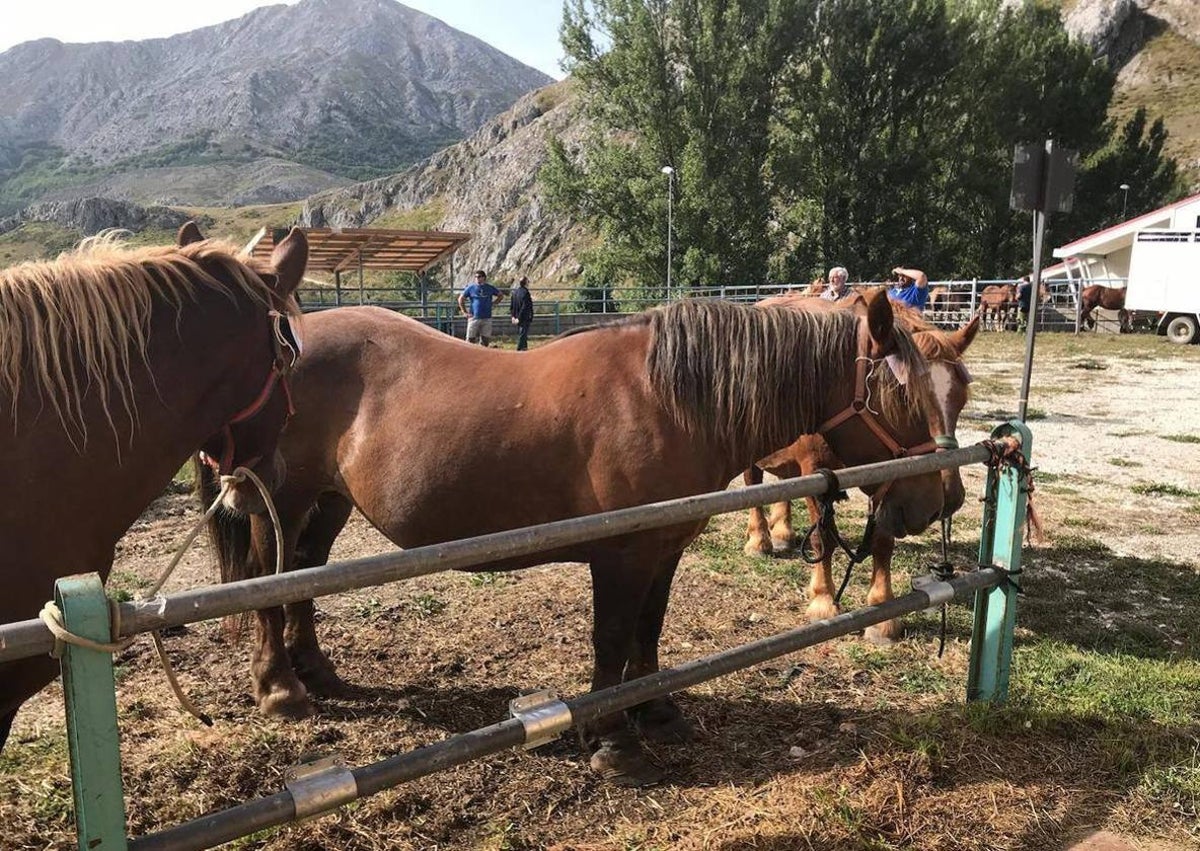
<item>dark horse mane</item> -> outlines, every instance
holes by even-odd
[[[853,362],[845,356],[857,345],[857,318],[851,311],[805,312],[786,309],[757,309],[727,302],[688,299],[623,319],[567,334],[612,332],[635,327],[650,327],[652,341],[647,356],[647,372],[656,395],[685,429],[694,434],[708,434],[721,445],[747,457],[789,445],[800,435],[817,432],[825,389],[835,383],[853,381]],[[877,394],[870,402],[890,420],[924,419],[929,390],[926,365],[909,331],[896,326],[897,358],[906,367],[909,381],[902,386],[888,367],[877,368]]]

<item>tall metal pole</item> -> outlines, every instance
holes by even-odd
[[[1127,212],[1127,206],[1128,192],[1130,188],[1130,185],[1126,183],[1122,183],[1119,188],[1123,191],[1122,223],[1126,220]]]
[[[1041,261],[1046,215],[1042,210],[1035,210],[1033,214],[1034,220],[1033,250],[1033,272],[1029,286],[1033,289],[1029,294],[1030,309],[1027,321],[1027,329],[1025,359],[1019,402],[1018,419],[1022,422],[1026,421],[1032,369],[1039,304],[1038,299],[1041,280]]]
[[[673,179],[674,169],[670,166],[664,166],[661,171],[668,176],[668,217],[667,240],[667,302],[671,301],[672,281],[672,248],[673,226]]]

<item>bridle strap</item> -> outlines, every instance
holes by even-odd
[[[939,435],[915,447],[903,447],[881,422],[870,408],[868,401],[868,378],[879,360],[869,357],[870,338],[860,327],[858,342],[859,353],[856,357],[856,371],[854,397],[853,402],[838,413],[824,421],[816,432],[822,435],[858,416],[895,459],[928,454],[945,449],[958,448],[957,440],[951,435]],[[872,505],[879,504],[895,480],[891,480],[883,483],[871,498]]]
[[[272,397],[277,385],[282,387],[287,406],[287,419],[296,414],[288,376],[300,358],[300,345],[289,324],[285,326],[287,318],[282,312],[273,310],[269,314],[272,319],[271,339],[274,352],[274,360],[261,390],[252,402],[234,415],[222,428],[223,450],[219,462],[208,457],[208,463],[215,468],[218,475],[232,467],[235,454],[235,442],[231,426],[248,421],[260,413]],[[245,467],[252,466],[252,461],[241,464]]]

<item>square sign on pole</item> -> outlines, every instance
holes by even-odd
[[[1030,211],[1042,209],[1043,166],[1045,157],[1044,147],[1039,144],[1017,144],[1014,150],[1012,185],[1010,197],[1010,209]]]

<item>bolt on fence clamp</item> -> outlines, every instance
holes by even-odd
[[[954,587],[948,582],[938,579],[930,574],[922,576],[915,576],[912,580],[913,590],[924,593],[928,596],[930,607],[941,605],[952,601],[956,595]]]
[[[524,749],[529,750],[554,740],[558,735],[572,726],[573,722],[570,707],[558,697],[557,693],[552,690],[541,690],[515,698],[509,703],[509,713],[511,717],[520,720],[525,730],[525,739]]]
[[[293,798],[296,820],[306,819],[333,809],[358,798],[358,791],[354,774],[347,768],[340,755],[314,758],[289,767],[284,774],[285,787]]]

